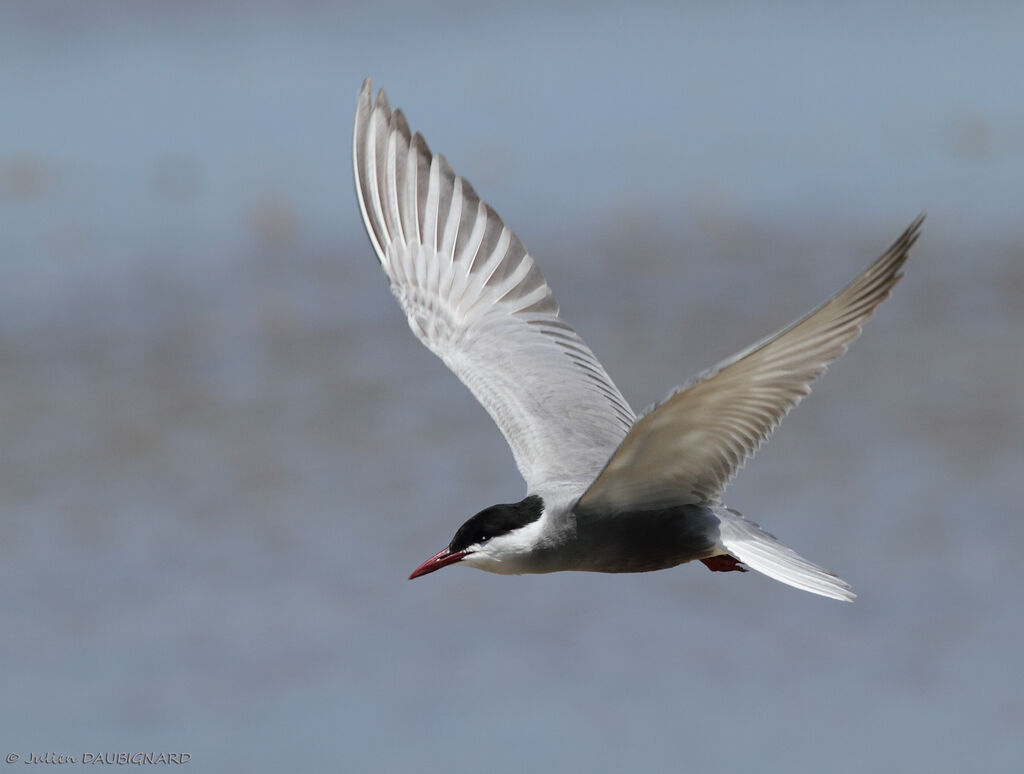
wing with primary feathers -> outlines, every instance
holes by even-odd
[[[382,89],[373,102],[368,78],[359,94],[353,134],[353,159],[356,194],[368,236],[413,331],[469,388],[503,432],[531,492],[550,482],[590,484],[635,421],[634,413],[588,347],[558,313],[558,307],[540,271],[517,238],[438,153],[433,155],[420,134],[411,134],[401,110],[391,111]]]
[[[825,372],[827,365],[842,355],[902,275],[900,271],[919,233],[923,215],[912,224],[884,255],[834,297],[790,326],[726,360],[676,390],[637,422],[579,503],[586,508],[609,511],[694,503],[715,503],[737,470],[767,439],[782,418],[810,392],[811,384]]]

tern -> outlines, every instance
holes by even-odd
[[[447,546],[414,569],[410,580],[455,563],[501,574],[545,573],[568,570],[613,573],[655,571],[698,559],[713,571],[756,571],[801,590],[848,602],[855,597],[846,581],[807,560],[721,501],[727,484],[833,361],[841,356],[897,282],[924,217],[920,215],[882,256],[836,295],[800,319],[687,381],[638,417],[578,333],[562,319],[551,290],[519,239],[440,154],[432,154],[420,133],[412,134],[401,110],[392,111],[382,89],[373,100],[369,78],[359,92],[354,122],[353,163],[357,200],[369,240],[414,334],[467,386],[502,431],[528,489],[520,502],[487,507],[460,526]]]

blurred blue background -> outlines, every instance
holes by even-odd
[[[1018,565],[1024,540],[1024,6],[1018,3],[570,3],[148,2],[7,0],[0,12],[0,753],[184,750],[194,770],[299,771],[1016,771],[1024,759],[1023,594]],[[930,214],[903,281],[858,342],[729,489],[727,501],[809,557],[841,573],[861,596],[852,606],[815,598],[753,574],[714,575],[698,565],[642,576],[561,575],[509,578],[453,568],[410,584],[405,576],[482,506],[519,499],[524,488],[501,437],[464,388],[411,336],[366,242],[352,190],[349,143],[355,95],[368,75],[499,212],[539,261],[564,310],[636,408],[819,303],[874,259],[923,208]]]

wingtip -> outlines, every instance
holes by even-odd
[[[894,274],[893,283],[902,278],[904,265],[908,259],[910,251],[916,243],[920,236],[926,214],[923,210],[910,224],[893,244],[889,251],[883,257],[891,256]]]
[[[368,114],[371,111],[373,102],[372,97],[372,85],[371,78],[367,76],[364,80],[359,91],[357,98],[356,115],[358,120],[359,116]]]
[[[358,94],[353,122],[353,154],[355,157],[355,145],[359,139],[360,127],[366,124],[372,111],[371,80],[368,76],[363,82]]]
[[[903,276],[903,267],[909,257],[909,252],[920,236],[926,214],[923,210],[905,229],[889,247],[858,280],[864,277],[872,277],[874,282],[886,282],[888,286],[885,297],[889,296],[888,292]]]
[[[396,108],[392,114],[391,123],[392,130],[400,132],[407,142],[411,140],[411,132],[407,121],[402,110]]]
[[[388,118],[390,118],[391,111],[385,90],[381,87],[377,92],[376,98],[374,101],[374,107],[375,111],[380,111]]]
[[[357,99],[357,113],[368,112],[372,110],[383,110],[386,116],[390,116],[390,108],[384,88],[379,89],[375,99],[372,93],[372,78],[368,76],[364,80],[361,85]]]
[[[918,215],[904,231],[895,244],[902,247],[903,252],[907,251],[915,244],[921,233],[922,227],[927,215],[926,211],[922,210]]]

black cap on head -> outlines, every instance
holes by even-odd
[[[451,552],[464,551],[468,546],[480,543],[526,525],[540,518],[543,511],[543,501],[540,496],[532,495],[517,503],[495,505],[485,509],[473,516],[459,528],[448,547]]]

